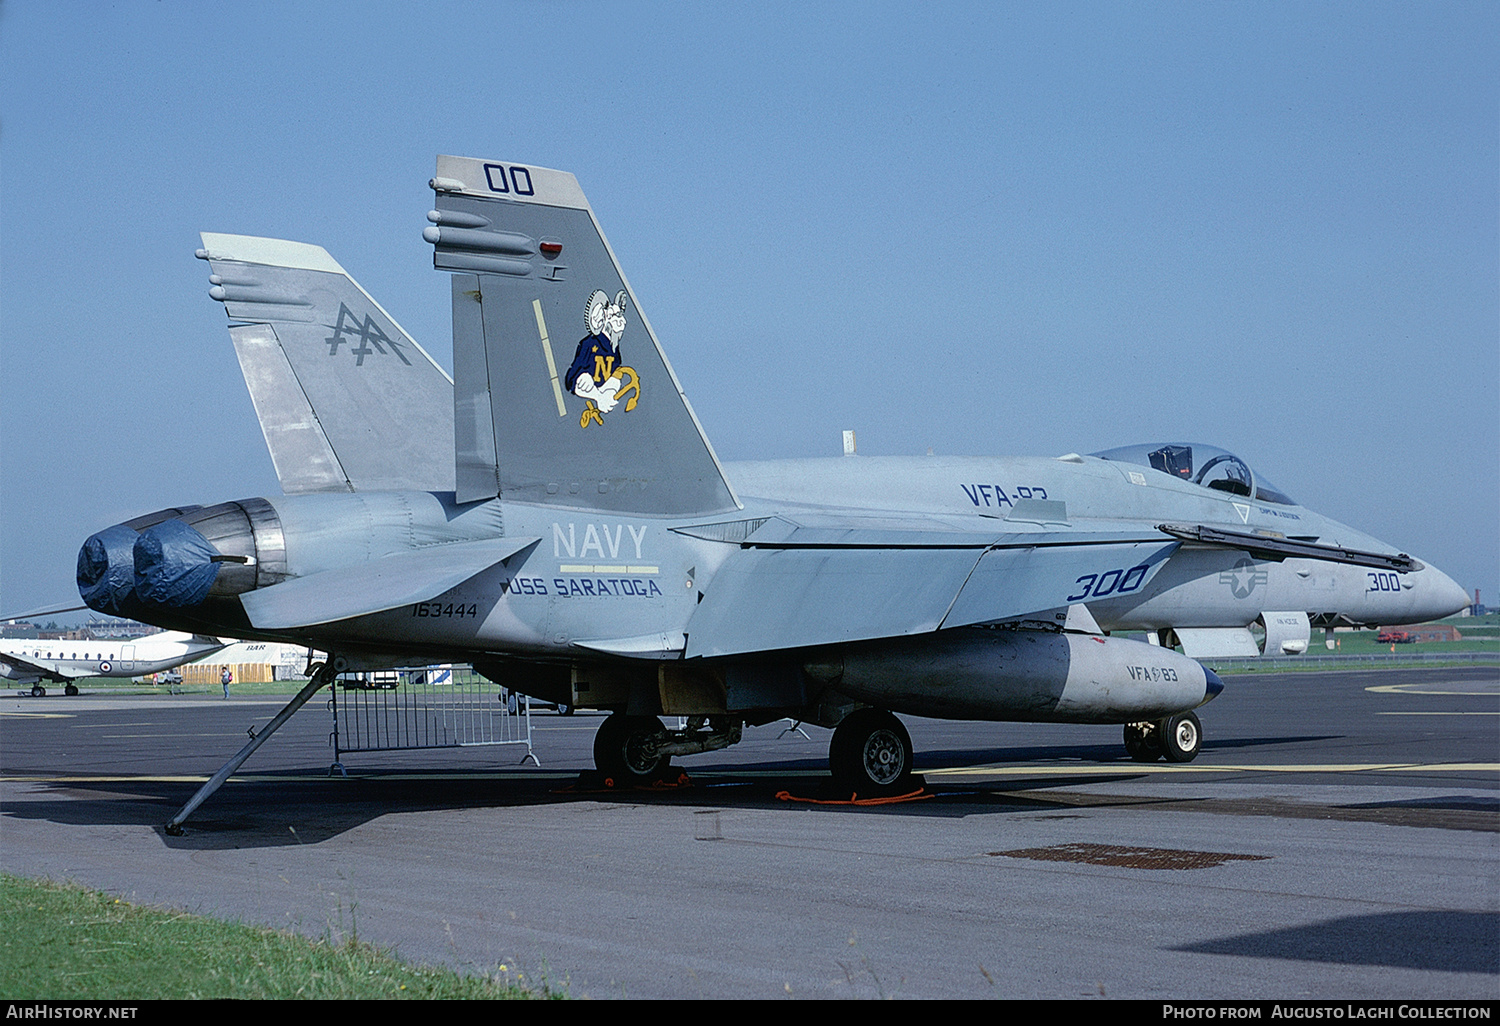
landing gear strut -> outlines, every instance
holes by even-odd
[[[874,709],[860,709],[847,716],[836,728],[830,745],[829,764],[835,783],[860,795],[892,794],[911,784],[913,749],[909,734],[899,719],[887,711]]]
[[[1201,723],[1195,713],[1189,711],[1160,721],[1126,724],[1124,728],[1124,742],[1126,750],[1134,761],[1151,763],[1164,756],[1168,762],[1183,763],[1192,761],[1201,749],[1202,735]]]
[[[629,786],[650,783],[668,772],[671,757],[712,751],[738,743],[742,736],[742,721],[713,717],[692,717],[683,730],[667,730],[656,717],[630,715],[617,711],[607,718],[596,733],[594,751],[596,770],[617,785]]]
[[[666,733],[656,717],[626,715],[618,712],[608,717],[597,731],[594,743],[595,768],[606,777],[627,785],[649,782],[663,770],[669,758],[660,752],[659,738]]]

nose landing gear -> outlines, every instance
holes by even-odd
[[[1202,735],[1201,723],[1195,713],[1189,711],[1160,721],[1125,724],[1124,729],[1124,743],[1128,754],[1136,761],[1150,763],[1164,757],[1168,762],[1185,763],[1193,760],[1201,749]]]

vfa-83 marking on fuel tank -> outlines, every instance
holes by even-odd
[[[162,625],[306,645],[331,654],[298,703],[346,668],[376,668],[414,657],[472,663],[501,683],[551,702],[608,710],[595,742],[597,768],[616,781],[650,781],[672,758],[735,744],[744,726],[787,717],[833,728],[829,767],[847,794],[893,793],[911,785],[912,742],[896,713],[953,718],[1123,724],[1126,749],[1136,759],[1192,760],[1202,738],[1195,709],[1221,692],[1221,681],[1192,658],[1255,646],[1249,624],[1267,623],[1267,648],[1295,651],[1315,625],[1415,622],[1460,610],[1468,598],[1448,577],[1386,544],[1304,508],[1227,450],[1175,441],[1057,457],[830,458],[723,464],[717,459],[573,175],[530,165],[441,156],[430,184],[436,197],[424,232],[438,269],[452,273],[454,375],[451,380],[323,250],[306,244],[205,233],[203,248],[285,495],[153,513],[104,530],[84,544],[79,587],[91,608]],[[546,326],[576,325],[582,311],[586,333],[569,361]],[[1140,631],[1156,645],[1109,635]],[[208,789],[172,820],[176,829]]]

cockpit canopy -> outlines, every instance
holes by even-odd
[[[1194,443],[1158,443],[1125,446],[1090,454],[1111,461],[1137,464],[1207,488],[1275,504],[1296,505],[1295,501],[1252,471],[1247,463],[1235,455],[1218,447]]]

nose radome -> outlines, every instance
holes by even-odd
[[[1439,619],[1457,613],[1469,605],[1471,600],[1465,590],[1440,570],[1428,565],[1417,573],[1417,605],[1421,620]]]
[[[1201,704],[1205,704],[1218,696],[1223,691],[1224,686],[1222,681],[1213,670],[1204,666],[1205,682],[1205,698]]]

